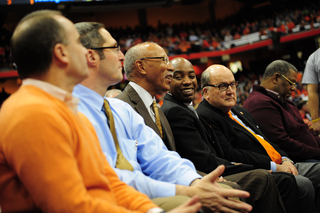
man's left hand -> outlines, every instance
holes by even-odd
[[[283,165],[287,166],[290,170],[293,175],[299,175],[299,174],[295,166],[289,161],[283,161],[282,164]]]

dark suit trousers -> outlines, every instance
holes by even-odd
[[[235,182],[240,185],[242,189],[250,193],[250,197],[246,199],[246,202],[253,206],[252,212],[260,212],[258,213],[266,212],[274,213],[289,212],[300,212],[299,203],[298,197],[299,199],[298,191],[295,180],[291,174],[285,174],[275,173],[271,175],[267,170],[259,169],[250,171],[239,173],[232,175],[226,176],[224,177],[226,180]]]

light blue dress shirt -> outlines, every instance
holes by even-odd
[[[194,180],[202,177],[198,175],[192,162],[186,159],[181,158],[178,153],[168,150],[159,136],[149,127],[145,124],[143,118],[128,104],[118,99],[112,98],[107,98],[113,114],[119,145],[125,157],[133,167],[135,171],[122,170],[115,168],[117,154],[112,135],[108,126],[107,119],[103,109],[103,97],[94,91],[80,84],[74,88],[73,95],[80,99],[78,110],[84,114],[90,120],[94,127],[100,142],[101,147],[110,165],[114,168],[120,179],[129,185],[152,198],[174,196],[175,194],[175,184],[188,186]]]

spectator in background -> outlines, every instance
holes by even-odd
[[[308,104],[308,102],[303,100],[301,101],[297,104],[297,107],[304,122],[310,127],[312,124],[311,119],[310,112]]]
[[[225,49],[230,49],[231,47],[231,42],[233,39],[232,35],[231,35],[229,30],[226,30],[226,32],[224,36],[224,45],[223,45]]]
[[[120,94],[122,91],[119,89],[110,89],[112,90],[107,90],[106,94],[105,95],[106,97],[113,98]]]

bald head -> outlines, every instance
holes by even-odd
[[[183,66],[181,65],[186,66],[193,67],[191,63],[191,62],[186,59],[181,57],[178,57],[173,59],[170,62],[173,66],[175,70],[176,70],[178,66]]]
[[[214,107],[226,113],[236,104],[237,97],[236,94],[236,86],[238,85],[234,78],[233,73],[226,67],[222,65],[212,65],[205,70],[202,74],[201,79],[201,85],[203,89],[203,97]]]
[[[213,84],[209,82],[211,82],[212,78],[218,78],[222,80],[226,74],[230,76],[230,75],[234,76],[233,75],[231,71],[231,70],[226,67],[222,65],[215,64],[210,66],[202,73],[201,78],[201,88],[202,88],[209,84]]]
[[[144,89],[149,92],[151,96],[155,96],[156,93],[168,91],[170,87],[171,78],[173,70],[173,66],[169,62],[168,56],[163,48],[157,44],[152,42],[147,42],[136,45],[130,48],[125,55],[124,67],[128,80],[133,82],[137,84]]]
[[[135,63],[136,61],[146,57],[154,57],[156,51],[162,51],[164,52],[163,48],[157,44],[153,42],[145,42],[136,45],[132,47],[126,52],[125,56],[124,67],[125,73],[127,77],[130,80],[132,78],[132,74],[135,69]]]

